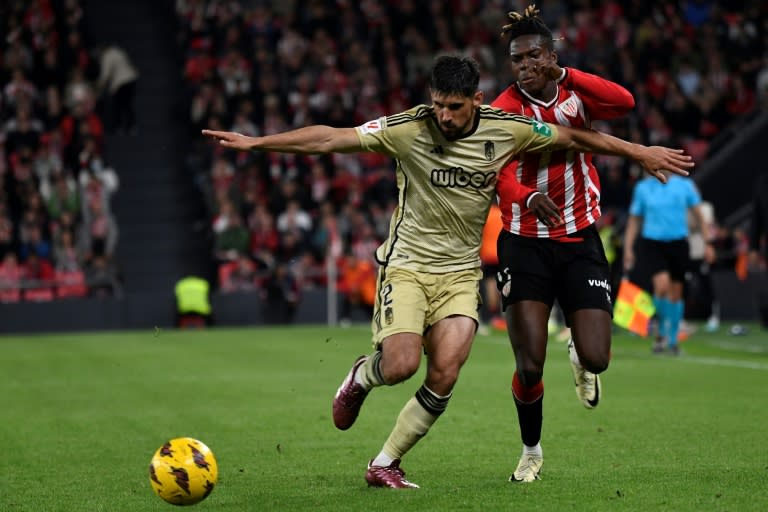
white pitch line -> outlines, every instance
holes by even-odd
[[[768,371],[768,364],[749,361],[737,360],[709,357],[683,356],[675,359],[681,362],[688,362],[707,365],[743,368],[766,371]]]

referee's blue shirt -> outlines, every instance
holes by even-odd
[[[645,238],[660,241],[668,241],[684,239],[688,237],[688,222],[687,215],[688,209],[701,203],[702,199],[692,180],[678,175],[671,175],[667,183],[663,184],[653,177],[647,177],[636,184],[634,189],[629,211],[631,215],[643,217],[641,236]]]

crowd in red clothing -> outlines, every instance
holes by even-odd
[[[0,302],[45,301],[57,298],[110,294],[114,291],[113,283],[103,279],[116,245],[117,227],[110,211],[110,197],[117,187],[117,174],[103,161],[104,125],[96,110],[97,96],[93,82],[99,68],[85,39],[84,13],[79,0],[33,0],[24,2],[6,2],[0,8],[0,113]]]
[[[315,0],[304,2],[241,2],[230,0],[185,0],[177,2],[180,41],[189,96],[188,125],[194,141],[187,164],[209,206],[215,260],[222,270],[222,290],[259,285],[231,283],[231,270],[248,263],[267,277],[277,261],[286,263],[302,285],[323,284],[322,264],[327,254],[339,259],[350,252],[372,263],[373,249],[387,234],[389,216],[395,204],[393,162],[378,155],[301,156],[225,152],[200,136],[200,128],[238,131],[249,135],[269,134],[310,124],[352,126],[426,101],[426,78],[435,54],[458,51],[476,57],[482,68],[481,86],[490,102],[510,81],[505,42],[499,36],[508,10],[520,10],[522,3],[487,0],[454,0],[446,2]],[[625,119],[594,127],[642,143],[683,146],[701,161],[712,139],[736,117],[757,107],[756,84],[766,82],[766,6],[758,1],[729,2],[691,0],[679,2],[549,1],[542,5],[542,16],[562,40],[557,43],[561,64],[597,74],[626,86],[635,97],[636,107]],[[598,158],[604,207],[619,212],[627,209],[633,181],[641,174],[626,161]]]

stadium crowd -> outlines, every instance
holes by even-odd
[[[445,2],[312,0],[307,2],[180,0],[175,3],[180,27],[178,40],[184,55],[183,73],[188,89],[188,121],[193,143],[187,165],[208,206],[220,287],[223,291],[262,288],[276,275],[290,275],[290,294],[295,297],[304,287],[324,284],[326,254],[339,261],[339,285],[357,304],[373,301],[366,288],[375,275],[374,248],[386,237],[395,191],[392,162],[378,155],[295,156],[222,152],[199,135],[203,127],[252,135],[267,134],[311,124],[354,126],[425,101],[427,72],[436,53],[457,52],[473,56],[482,66],[481,88],[489,101],[510,82],[505,43],[499,36],[507,10],[523,7],[517,2],[470,0]],[[735,118],[768,103],[765,6],[758,2],[726,2],[693,0],[676,2],[542,1],[542,17],[559,32],[558,62],[606,77],[627,87],[635,97],[637,107],[625,119],[593,127],[639,142],[683,147],[699,161],[705,158],[710,144]],[[597,157],[601,178],[605,225],[614,229],[618,244],[634,183],[642,172],[622,158]],[[726,258],[743,245],[742,240],[723,229],[718,241]]]
[[[23,2],[6,2],[0,10],[3,38],[0,42],[0,219],[0,302],[45,301],[57,298],[112,295],[119,286],[110,268],[118,234],[116,222],[110,210],[110,197],[118,188],[117,174],[104,160],[105,125],[97,110],[99,66],[97,56],[85,37],[84,13],[79,0],[36,0]]]

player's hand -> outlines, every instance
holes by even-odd
[[[549,80],[556,81],[560,79],[563,74],[563,68],[561,67],[555,62],[551,60],[546,60],[541,66],[541,72],[543,76]]]
[[[652,146],[648,147],[644,146],[640,154],[637,159],[646,172],[655,177],[662,183],[667,183],[668,179],[665,172],[669,172],[683,176],[689,176],[689,170],[695,166],[691,155],[685,155],[683,149],[675,149],[659,146]]]
[[[534,195],[530,200],[529,208],[543,224],[548,227],[555,227],[564,223],[557,206],[546,194],[540,193]]]
[[[252,138],[235,132],[219,131],[205,129],[202,130],[202,134],[213,138],[219,142],[219,144],[225,147],[245,151],[251,150],[252,144]]]

